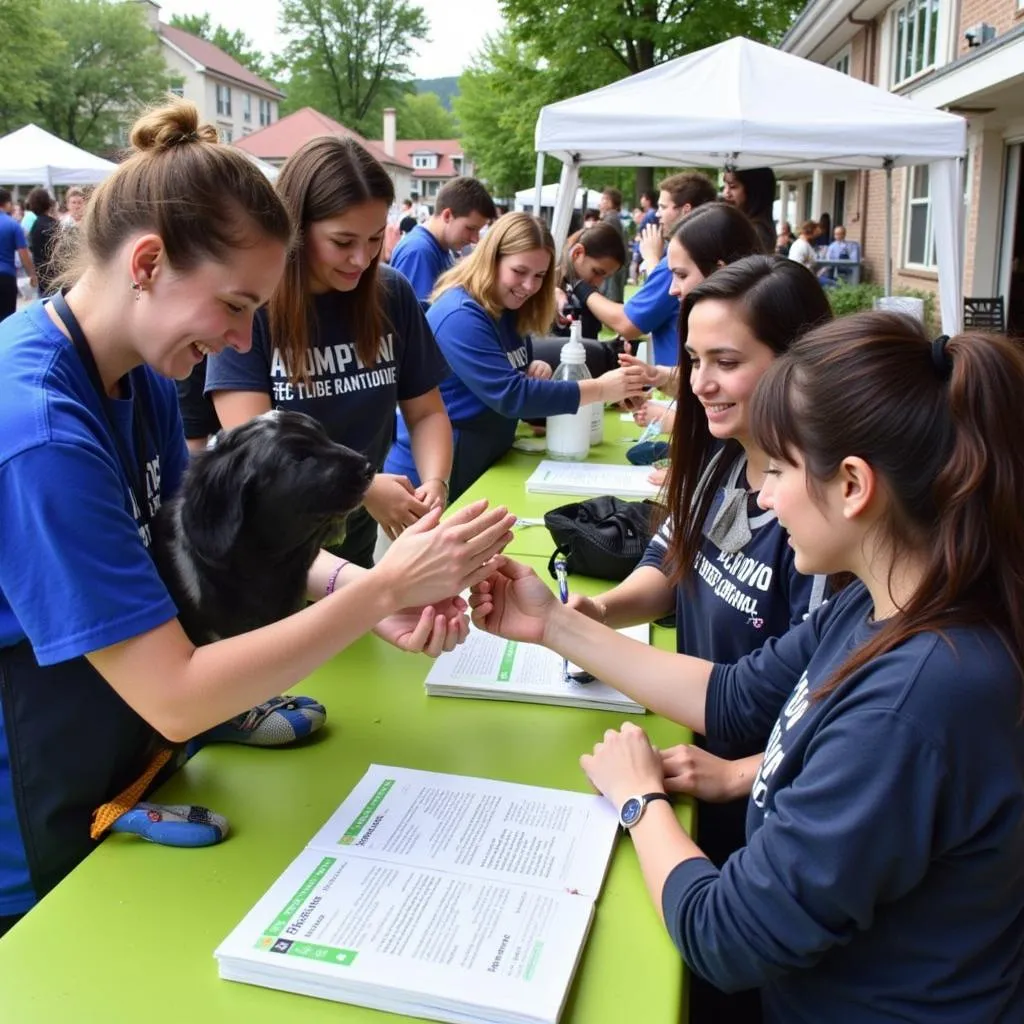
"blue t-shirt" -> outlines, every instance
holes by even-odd
[[[284,357],[270,337],[265,309],[255,318],[252,349],[245,354],[229,349],[208,359],[205,392],[246,391],[267,393],[274,408],[305,412],[319,421],[332,439],[364,454],[378,471],[382,467],[393,437],[397,402],[422,396],[439,385],[446,368],[410,284],[394,270],[382,264],[377,271],[384,296],[385,332],[380,341],[378,360],[374,366],[364,366],[357,356],[356,344],[348,325],[353,294],[333,291],[314,297],[315,322],[311,327],[311,340],[307,360],[309,384],[291,382]]]
[[[0,211],[0,273],[16,277],[15,257],[17,250],[27,247],[26,237],[20,224],[6,212]]]
[[[532,357],[529,338],[516,333],[516,311],[506,310],[497,321],[460,286],[445,291],[427,312],[427,319],[450,370],[441,384],[441,391],[455,435],[457,460],[460,429],[467,429],[482,417],[486,418],[489,441],[506,451],[512,445],[518,420],[575,412],[579,408],[580,392],[577,382],[534,379],[525,375]],[[403,473],[416,480],[407,427],[399,416],[397,437],[386,464],[387,472]]]
[[[657,365],[676,366],[678,361],[678,321],[680,310],[680,301],[668,292],[673,278],[665,256],[648,275],[644,284],[624,305],[624,315],[643,333],[651,335],[654,361]]]
[[[794,629],[734,665],[713,668],[706,701],[707,731],[728,740],[765,743],[766,757],[754,783],[747,819],[748,843],[718,871],[702,858],[683,862],[672,871],[663,890],[664,918],[688,965],[726,991],[761,986],[767,1024],[894,1024],[898,1021],[1015,1023],[1024,1020],[1024,734],[1020,721],[1020,677],[1002,641],[987,628],[959,628],[920,634],[870,662],[824,698],[815,695],[875,628],[871,597],[860,583],[852,585]]]
[[[390,266],[401,273],[412,285],[418,299],[424,302],[428,299],[438,278],[455,264],[452,253],[441,246],[430,231],[423,225],[418,225],[400,239],[390,257]]]
[[[81,656],[152,630],[178,614],[149,554],[147,528],[143,527],[102,406],[76,351],[38,302],[0,324],[0,653],[3,699],[0,709],[0,915],[23,913],[94,845],[88,835],[90,811],[122,790],[145,766],[154,734]],[[125,449],[134,460],[133,403],[144,395],[147,409],[146,497],[151,514],[177,490],[188,459],[174,384],[142,366],[130,372],[131,396],[105,402]]]

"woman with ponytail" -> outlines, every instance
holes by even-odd
[[[767,744],[748,807],[746,846],[718,869],[684,833],[665,801],[666,763],[636,725],[610,731],[581,762],[592,783],[618,808],[633,838],[649,890],[692,971],[726,990],[761,985],[766,1021],[876,1024],[903,1021],[1009,1024],[1024,1019],[1024,523],[1024,450],[1020,446],[1024,353],[1004,337],[978,334],[930,340],[915,321],[894,314],[866,313],[821,326],[793,344],[765,373],[752,400],[752,436],[771,460],[760,500],[788,531],[797,569],[805,573],[848,573],[857,579],[800,625],[732,666],[646,649],[556,601],[531,571],[511,561],[476,589],[472,602],[477,624],[511,638],[546,644],[654,710],[711,736]]]

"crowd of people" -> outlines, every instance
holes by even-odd
[[[89,853],[91,813],[149,772],[156,750],[216,731],[242,743],[312,669],[370,631],[402,649],[437,655],[464,640],[469,612],[477,626],[513,640],[544,644],[654,711],[693,730],[696,743],[657,751],[636,724],[608,730],[580,760],[588,779],[623,815],[653,901],[692,975],[691,1021],[1014,1022],[1024,1019],[1024,529],[1017,514],[1024,464],[1019,443],[1024,353],[1000,335],[927,336],[921,323],[881,312],[834,320],[816,260],[859,260],[842,227],[808,221],[796,239],[772,222],[772,171],[726,170],[722,187],[701,173],[672,174],[639,199],[632,242],[615,188],[559,250],[541,218],[499,209],[479,180],[455,178],[427,209],[397,198],[386,170],[352,139],[316,138],[298,148],[272,185],[183,100],[143,115],[132,131],[133,152],[61,227],[51,194],[37,188],[27,197],[28,236],[1,193],[0,449],[0,935]],[[309,573],[307,608],[265,628],[198,647],[188,640],[148,551],[151,517],[179,486],[191,454],[218,431],[284,408],[305,412],[369,461],[376,475],[341,544],[321,552]],[[518,422],[625,400],[670,437],[659,524],[644,559],[622,584],[563,605],[530,569],[503,555],[514,516],[477,501],[441,521],[441,513],[512,446]],[[587,337],[649,338],[649,359],[625,351],[617,367],[589,381],[561,381],[533,351],[533,337],[564,330],[578,318]],[[676,652],[636,644],[615,629],[675,614]],[[686,835],[664,798],[679,792],[699,800],[699,842]],[[16,255],[44,298],[16,312]],[[644,281],[627,299],[626,277]]]

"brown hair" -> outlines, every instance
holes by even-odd
[[[48,214],[54,204],[54,200],[47,189],[43,187],[34,187],[27,195],[25,205],[27,209],[39,216]]]
[[[844,457],[857,456],[868,462],[885,483],[891,506],[884,528],[893,553],[908,549],[922,551],[927,560],[924,576],[912,598],[836,671],[818,696],[827,695],[868,662],[918,634],[963,626],[986,626],[998,631],[1024,678],[1024,523],[1020,516],[1020,497],[1024,490],[1024,451],[1020,444],[1020,407],[1024,386],[1024,353],[1004,336],[977,333],[931,342],[918,322],[898,313],[867,312],[850,316],[811,331],[771,367],[758,384],[752,404],[752,427],[758,444],[773,458],[791,462],[796,451],[803,457],[810,492],[834,477]]]
[[[616,210],[620,210],[622,205],[622,194],[620,190],[614,187],[609,186],[602,189],[602,195],[611,205]]]
[[[658,189],[669,193],[674,205],[680,207],[689,204],[691,208],[695,208],[706,203],[715,201],[717,197],[717,189],[710,179],[704,175],[696,172],[686,172],[669,176],[658,183]]]
[[[503,257],[544,248],[552,258],[541,288],[520,307],[516,319],[516,333],[521,334],[544,333],[555,317],[555,249],[552,237],[544,222],[526,213],[508,213],[498,219],[472,253],[439,278],[429,300],[434,303],[446,290],[460,286],[494,318],[499,318],[504,311],[494,295],[499,263]]]
[[[831,309],[820,283],[805,267],[782,256],[750,255],[714,272],[684,298],[679,341],[679,364],[682,369],[690,360],[686,351],[688,315],[701,300],[714,299],[732,302],[754,336],[776,353],[784,353],[796,339],[812,327],[832,317]],[[698,489],[716,443],[711,434],[704,409],[692,390],[689,373],[680,372],[676,415],[671,441],[671,462],[666,488],[668,514],[673,527],[666,560],[673,584],[689,580],[701,544],[704,524],[718,489],[742,447],[734,438],[726,441],[720,458],[704,486]]]
[[[189,270],[205,260],[224,260],[232,250],[253,245],[262,236],[290,245],[293,235],[291,220],[267,179],[241,151],[219,143],[215,127],[200,123],[198,110],[192,102],[178,100],[145,112],[133,125],[130,140],[134,153],[94,190],[87,205],[80,230],[66,233],[58,249],[62,270],[58,283],[72,283],[93,263],[106,264],[130,236],[144,230],[160,236],[168,264],[178,270]]]
[[[434,203],[435,216],[448,209],[455,218],[465,217],[475,212],[489,221],[496,218],[496,209],[492,198],[483,184],[477,179],[470,177],[457,177],[448,182],[439,190]]]
[[[307,379],[307,361],[315,320],[304,240],[310,224],[342,215],[350,207],[377,200],[389,207],[394,200],[394,185],[381,164],[353,139],[325,135],[309,140],[286,161],[276,182],[277,191],[299,229],[300,242],[289,258],[283,279],[270,300],[268,314],[271,339],[284,358],[291,382]],[[384,287],[376,274],[380,259],[379,251],[361,276],[355,289],[340,296],[360,361],[369,367],[378,361],[380,339],[387,323],[384,307]]]
[[[618,262],[620,266],[624,264],[627,256],[625,242],[621,233],[614,225],[606,222],[600,222],[574,233],[566,241],[560,270],[563,281],[573,278],[572,263],[570,253],[573,247],[578,244],[582,246],[586,255],[595,259],[610,258]]]
[[[760,251],[760,243],[753,225],[748,216],[730,203],[716,201],[701,205],[684,216],[673,228],[669,236],[670,240],[676,240],[685,249],[703,277],[708,277],[719,268],[719,263],[730,264],[743,257],[756,254]]]
[[[800,235],[814,237],[818,232],[819,227],[818,223],[812,220],[807,220],[801,226],[800,231]]]

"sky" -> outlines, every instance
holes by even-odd
[[[471,6],[452,0],[414,0],[424,11],[431,25],[430,42],[417,46],[418,55],[410,61],[414,78],[433,78],[459,75],[480,48],[486,35],[500,29],[503,20],[496,0],[471,0]],[[277,29],[279,0],[157,0],[160,4],[160,20],[168,23],[173,15],[200,15],[209,11],[213,24],[220,23],[230,30],[241,29],[263,53],[272,53],[281,47],[281,38]]]

